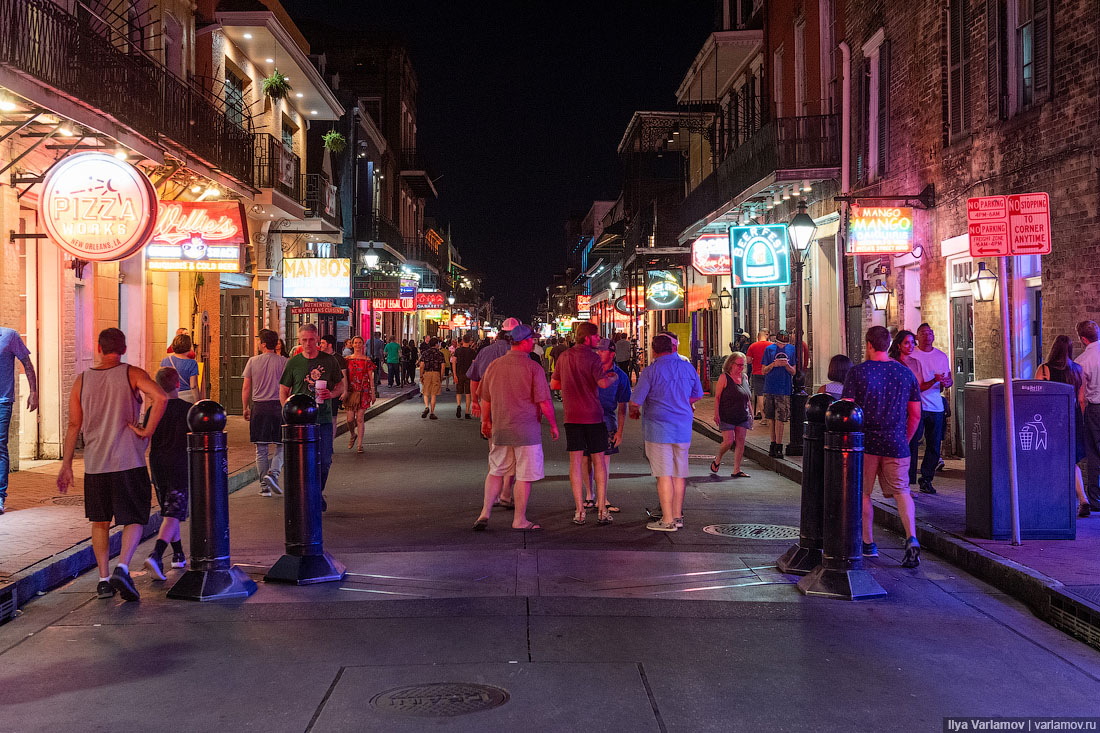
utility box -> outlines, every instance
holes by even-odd
[[[1074,488],[1075,444],[1074,404],[1076,397],[1071,386],[1051,381],[1023,380],[1013,382],[1013,390],[1020,525],[1022,539],[1075,539],[1077,502]],[[1003,379],[989,379],[967,383],[964,391],[966,430],[966,474],[966,535],[985,539],[1007,540],[1012,538],[1011,503],[1006,440]]]

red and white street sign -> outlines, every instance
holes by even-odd
[[[1041,255],[1051,253],[1051,233],[1049,211],[1049,198],[1047,193],[1013,194],[1015,195],[971,198],[967,200],[967,212],[970,252],[973,257],[996,257],[1014,255]]]

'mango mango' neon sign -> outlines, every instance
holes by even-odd
[[[913,247],[913,209],[909,207],[871,207],[853,206],[849,219],[849,233],[846,251],[850,254],[902,254],[911,252]]]

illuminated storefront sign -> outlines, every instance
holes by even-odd
[[[591,305],[591,295],[576,295],[576,307],[579,317],[583,319],[589,317]]]
[[[283,262],[283,297],[307,298],[322,297],[334,297],[345,298],[350,297],[350,259],[342,258],[285,258]]]
[[[730,260],[730,247],[728,233],[704,235],[695,240],[692,245],[692,264],[696,271],[703,275],[730,275],[731,271]]]
[[[632,305],[628,296],[620,296],[614,303],[614,308],[618,313],[626,316],[637,315],[645,311],[640,302]]]
[[[372,307],[377,312],[417,312],[416,302],[415,297],[383,298],[373,298],[370,305],[365,307]]]
[[[647,270],[647,282],[645,294],[645,305],[647,310],[665,310],[681,308],[685,305],[685,298],[684,275],[683,270]]]
[[[849,233],[846,250],[847,254],[902,254],[911,252],[913,248],[913,209],[909,207],[872,207],[852,206],[849,222]]]
[[[450,326],[452,329],[457,328],[464,328],[468,326],[468,318],[466,314],[460,313],[453,314],[450,322]]]
[[[161,201],[153,235],[146,249],[147,269],[165,271],[240,272],[242,248],[249,241],[243,205],[238,202],[191,202]]]
[[[414,279],[400,278],[400,298],[410,298],[414,300],[414,306],[418,292],[419,282]]]
[[[425,309],[420,311],[420,313],[425,319],[438,321],[441,320],[442,315],[442,311],[439,309]]]
[[[290,307],[289,311],[293,315],[314,314],[347,316],[347,309],[334,305],[330,302],[322,301],[311,301],[299,305]]]
[[[790,280],[789,250],[786,224],[770,224],[739,227],[731,227],[729,233],[732,255],[734,287],[759,287],[788,285]]]
[[[146,175],[134,166],[109,154],[94,152],[85,152],[66,157],[51,167],[45,176],[39,201],[39,213],[47,234],[56,244],[75,258],[90,261],[112,261],[124,259],[136,253],[149,240],[156,220],[158,205],[155,189]]]
[[[428,309],[437,311],[443,308],[445,300],[445,295],[441,292],[435,291],[427,292],[421,291],[416,293],[415,300],[416,309],[423,310]]]

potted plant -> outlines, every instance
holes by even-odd
[[[346,137],[341,133],[336,130],[330,130],[322,136],[323,145],[325,149],[335,154],[339,154],[345,150],[347,143]]]
[[[290,90],[290,86],[286,76],[281,73],[278,69],[275,69],[271,75],[263,80],[262,87],[263,93],[273,100],[278,101],[286,97]]]

